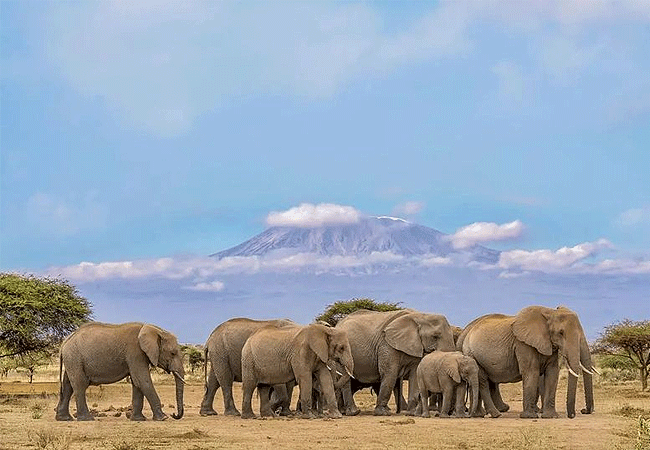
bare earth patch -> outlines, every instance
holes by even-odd
[[[366,389],[355,396],[362,413],[358,416],[339,419],[321,419],[305,420],[293,417],[249,420],[224,416],[200,417],[198,412],[203,392],[202,384],[197,376],[186,388],[185,400],[186,416],[180,420],[132,422],[125,417],[131,398],[130,384],[124,383],[90,388],[88,398],[91,408],[97,412],[95,422],[55,422],[54,409],[57,402],[58,382],[40,381],[33,384],[0,380],[0,450],[39,449],[65,450],[71,449],[144,450],[171,448],[182,450],[271,448],[402,449],[436,448],[443,449],[604,449],[634,449],[636,440],[638,415],[650,413],[650,397],[633,386],[595,385],[596,413],[592,415],[579,415],[575,418],[525,420],[518,417],[521,407],[521,384],[503,385],[503,398],[510,404],[511,410],[498,419],[449,419],[410,417],[399,415],[378,418],[372,415],[375,398]],[[154,378],[167,415],[174,411],[174,386],[171,376],[161,375]],[[563,416],[566,381],[562,378],[558,392],[558,412]],[[214,408],[221,413],[224,407],[219,390]],[[235,397],[240,401],[241,393],[236,383]],[[145,415],[152,416],[146,408]]]

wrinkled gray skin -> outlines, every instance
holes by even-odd
[[[421,313],[413,310],[405,310],[382,312],[360,310],[348,315],[337,324],[336,328],[346,332],[350,343],[355,369],[353,375],[357,382],[363,385],[375,385],[380,382],[374,415],[391,415],[388,403],[392,391],[396,388],[401,391],[401,379],[409,379],[408,409],[414,411],[417,405],[417,398],[419,391],[417,387],[416,367],[424,355],[433,351],[451,351],[455,349],[452,330],[446,318],[442,315]],[[353,400],[351,386],[343,387],[343,395],[346,408],[358,410]]]
[[[201,416],[218,415],[213,408],[214,397],[219,387],[223,389],[224,407],[224,414],[236,416],[240,415],[233,398],[232,388],[233,382],[242,382],[242,369],[241,360],[242,350],[246,341],[255,331],[267,326],[279,327],[286,326],[297,326],[295,322],[287,319],[269,320],[256,320],[245,318],[236,318],[226,321],[215,328],[207,340],[205,346],[205,361],[204,370],[206,374],[205,391],[199,412]],[[289,400],[285,386],[274,386],[274,396],[278,398],[277,403],[283,408],[283,414],[289,414]],[[207,371],[208,360],[212,369]]]
[[[475,357],[490,385],[488,394],[482,390],[480,394],[487,410],[492,416],[500,410],[504,411],[509,408],[501,399],[498,388],[499,383],[523,382],[523,410],[519,417],[526,418],[538,418],[536,406],[540,375],[544,375],[544,391],[541,417],[546,418],[558,417],[555,407],[555,399],[559,373],[559,358],[564,357],[570,370],[577,374],[585,369],[592,371],[591,360],[583,330],[576,313],[565,307],[551,308],[540,306],[531,306],[523,309],[515,316],[492,314],[480,317],[469,324],[458,339],[457,346],[464,354]],[[572,374],[569,378],[569,393],[567,401],[567,412],[570,418],[575,414],[575,385],[571,396]],[[593,410],[593,389],[590,376],[585,385],[585,397],[590,400]]]
[[[470,415],[475,415],[479,396],[479,367],[474,359],[459,352],[440,352],[436,351],[424,356],[417,368],[417,380],[420,391],[420,401],[422,405],[422,417],[429,417],[429,403],[430,393],[442,393],[442,405],[440,409],[440,417],[448,417],[452,400],[455,396],[454,416],[459,417],[466,417],[465,410],[465,396],[468,385],[470,389]]]
[[[88,386],[114,383],[129,376],[132,384],[132,410],[131,420],[138,421],[146,420],[142,411],[144,396],[149,403],[155,420],[165,420],[168,416],[163,413],[160,400],[154,388],[150,373],[150,365],[160,368],[174,375],[176,383],[177,414],[172,414],[173,418],[180,419],[184,414],[183,401],[184,370],[181,350],[175,336],[167,331],[153,325],[140,323],[127,323],[118,325],[93,322],[83,325],[63,342],[60,353],[60,365],[66,369],[60,375],[61,384],[59,401],[56,410],[56,420],[74,420],[69,412],[70,397],[75,394],[77,410],[77,421],[94,420],[88,409],[85,393]]]
[[[353,373],[354,365],[346,332],[318,324],[311,324],[306,326],[264,327],[252,334],[246,342],[242,351],[242,385],[243,395],[241,418],[255,418],[251,405],[253,392],[257,386],[260,397],[260,415],[265,416],[274,416],[270,403],[268,391],[272,385],[285,384],[295,380],[299,387],[302,416],[306,418],[317,417],[312,408],[312,380],[314,375],[318,378],[328,416],[333,417],[342,417],[337,407],[332,377],[330,369],[338,361],[348,373]]]

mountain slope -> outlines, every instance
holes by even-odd
[[[262,256],[274,251],[281,251],[289,253],[311,253],[330,256],[335,255],[349,256],[366,255],[376,252],[390,252],[401,256],[431,255],[443,257],[460,252],[453,247],[445,234],[432,228],[389,217],[367,217],[354,224],[328,225],[311,228],[289,227],[271,227],[260,234],[232,248],[210,255],[219,258],[238,256]],[[475,246],[461,252],[469,255],[472,259],[479,262],[494,263],[498,260],[499,252],[479,246]]]

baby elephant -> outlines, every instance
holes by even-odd
[[[449,417],[449,413],[452,399],[455,392],[456,400],[454,416],[459,417],[466,417],[465,410],[465,396],[468,384],[471,392],[470,411],[470,417],[476,413],[479,395],[479,367],[474,359],[459,352],[442,352],[436,351],[427,355],[422,359],[417,368],[417,381],[420,392],[420,398],[422,405],[422,417],[429,417],[429,393],[442,393],[442,406],[440,410],[440,417]]]

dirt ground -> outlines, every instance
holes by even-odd
[[[503,397],[511,406],[511,410],[498,419],[450,419],[410,417],[401,415],[386,417],[372,417],[375,397],[366,389],[354,396],[363,412],[358,416],[339,419],[318,419],[280,418],[247,420],[225,416],[201,417],[198,413],[204,386],[199,375],[189,377],[185,393],[185,417],[177,421],[170,418],[164,422],[130,422],[123,411],[131,402],[130,385],[124,382],[89,389],[88,404],[98,413],[95,422],[55,422],[54,409],[57,402],[58,386],[56,373],[45,376],[37,376],[32,385],[16,375],[0,379],[0,450],[29,449],[84,449],[137,450],[171,448],[182,450],[233,449],[320,448],[353,449],[410,449],[427,448],[450,449],[608,449],[636,449],[638,415],[650,416],[650,393],[641,393],[637,385],[607,385],[597,382],[595,387],[596,413],[591,415],[579,415],[574,419],[566,418],[564,405],[567,381],[562,377],[558,393],[558,412],[565,418],[531,420],[518,418],[521,407],[521,387],[520,383],[502,386]],[[166,413],[175,411],[173,377],[157,373],[154,379]],[[224,410],[220,390],[215,400],[215,409],[220,413]],[[235,397],[240,403],[241,393],[236,382]],[[578,409],[584,405],[579,398]],[[151,416],[150,410],[146,409],[145,415]]]

